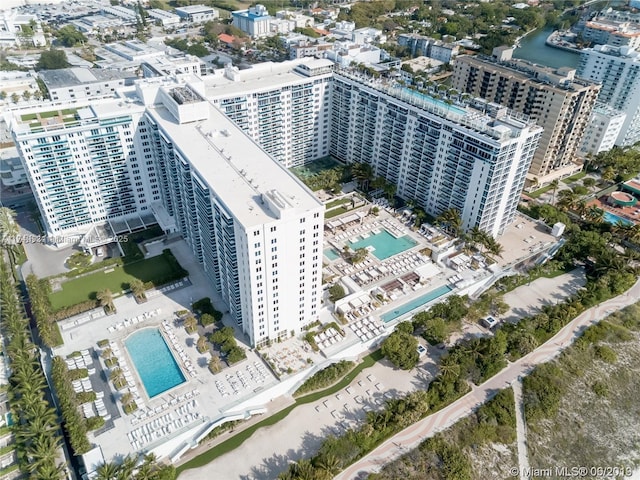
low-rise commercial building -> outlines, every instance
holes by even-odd
[[[219,18],[219,11],[210,7],[202,5],[188,5],[190,6],[178,7],[174,10],[180,18],[181,17],[184,21],[192,23],[204,23]]]

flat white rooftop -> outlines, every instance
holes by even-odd
[[[206,98],[213,98],[227,96],[231,94],[245,94],[249,92],[270,90],[281,86],[308,82],[310,77],[294,71],[295,67],[304,64],[310,68],[331,66],[333,62],[326,60],[317,60],[310,58],[304,58],[280,63],[266,62],[255,65],[250,69],[235,71],[233,80],[222,74],[222,72],[204,77],[206,93]]]
[[[262,149],[223,114],[212,105],[208,105],[209,111],[208,120],[179,125],[165,107],[150,108],[148,111],[161,128],[170,136],[174,144],[184,157],[191,163],[201,179],[244,227],[268,223],[278,218],[262,199],[262,195],[274,190],[278,192],[286,204],[285,209],[301,211],[320,208],[322,204],[307,187]]]

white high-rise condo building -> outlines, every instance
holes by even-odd
[[[321,261],[323,238],[323,206],[305,186],[269,155],[201,95],[204,90],[203,82],[183,83],[155,79],[140,83],[122,99],[83,107],[61,108],[53,115],[44,109],[17,113],[12,118],[14,137],[25,162],[49,233],[87,232],[93,222],[125,218],[147,210],[171,216],[174,227],[185,239],[252,346],[289,335],[317,319],[321,293]]]
[[[626,47],[615,47],[607,45],[601,45],[582,50],[577,75],[583,78],[601,83],[602,86],[598,96],[598,101],[625,113],[626,117],[615,143],[620,146],[630,146],[640,141],[640,52]]]
[[[134,216],[149,209],[150,203],[160,201],[160,190],[149,133],[142,118],[145,108],[140,104],[118,100],[96,101],[91,104],[69,104],[65,106],[46,106],[30,111],[15,112],[11,118],[13,136],[28,175],[48,236],[85,234],[93,225],[113,219]]]
[[[333,63],[328,60],[305,59],[279,63],[266,62],[244,71],[230,66],[204,78],[206,97],[277,160],[287,167],[298,166],[329,155],[330,113],[330,97],[333,68]]]
[[[460,212],[465,229],[477,226],[495,236],[501,234],[514,217],[519,199],[542,129],[521,116],[517,118],[498,105],[487,105],[494,110],[490,116],[477,110],[455,106],[400,86],[388,86],[345,71],[334,74],[332,95],[331,154],[348,163],[369,163],[377,176],[381,176],[397,186],[397,194],[401,197],[415,200],[428,214],[436,216],[448,209],[455,208]]]

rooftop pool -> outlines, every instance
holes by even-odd
[[[349,242],[349,246],[354,250],[361,248],[368,248],[374,256],[380,260],[384,260],[416,246],[419,243],[407,235],[396,238],[386,230],[382,230],[381,232],[355,242]]]
[[[131,335],[125,342],[125,346],[141,379],[148,396],[152,398],[165,392],[185,382],[185,378],[162,335],[158,329],[145,329]]]
[[[382,321],[386,323],[390,322],[400,317],[405,314],[414,310],[448,293],[453,289],[447,285],[442,286],[399,306],[399,307],[392,311],[386,313],[381,316]]]

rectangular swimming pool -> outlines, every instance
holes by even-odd
[[[427,293],[413,300],[401,305],[396,309],[386,313],[381,316],[382,321],[386,323],[394,320],[401,316],[418,308],[450,292],[452,289],[449,285],[444,285]]]
[[[604,221],[608,223],[613,225],[620,224],[627,226],[630,226],[635,224],[631,221],[627,219],[623,218],[608,211],[605,211],[603,217]]]
[[[324,254],[328,259],[332,261],[336,260],[341,257],[340,256],[339,252],[333,248],[331,248],[324,250]]]
[[[131,335],[125,342],[125,346],[141,379],[148,396],[152,398],[165,392],[187,381],[184,376],[168,346],[158,329],[145,329]]]
[[[407,235],[397,238],[390,234],[386,229],[381,232],[355,242],[349,242],[349,245],[353,250],[370,247],[371,253],[380,260],[384,260],[411,248],[419,243]]]

